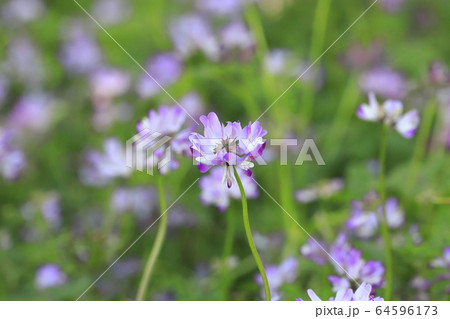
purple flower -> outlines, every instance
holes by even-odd
[[[16,148],[12,144],[12,132],[9,130],[5,130],[0,127],[0,174],[7,180],[14,180],[18,178],[20,173],[24,168],[26,164],[25,156],[22,151]]]
[[[45,264],[38,268],[36,272],[35,283],[37,288],[41,290],[47,288],[54,287],[62,285],[66,282],[67,277],[58,264]]]
[[[255,42],[254,38],[252,34],[244,23],[240,20],[236,20],[231,22],[222,28],[220,35],[220,39],[223,49],[228,52],[235,50],[239,52],[247,53],[252,51],[255,46]]]
[[[80,178],[83,183],[87,185],[97,186],[101,186],[105,185],[117,177],[128,177],[131,173],[131,169],[126,166],[125,149],[123,144],[117,138],[108,138],[103,142],[104,151],[103,153],[93,150],[88,151],[86,155],[86,162],[80,172]]]
[[[44,13],[45,7],[41,0],[11,0],[3,5],[1,12],[3,17],[8,23],[12,23],[14,24],[18,22],[23,23],[29,22],[38,18]]]
[[[340,291],[341,290],[345,290],[349,289],[351,285],[348,279],[344,277],[334,276],[329,276],[328,278],[333,287],[333,291],[336,292]]]
[[[147,116],[137,123],[137,130],[142,136],[152,134],[158,134],[161,136],[165,136],[170,138],[170,140],[159,148],[153,151],[147,162],[150,167],[155,167],[157,164],[160,173],[164,174],[169,172],[178,168],[178,161],[171,156],[169,162],[160,167],[159,166],[164,158],[166,158],[167,152],[173,152],[186,156],[190,156],[190,145],[188,137],[192,131],[192,127],[183,128],[186,126],[186,114],[179,106],[160,106],[158,111],[150,110]]]
[[[343,180],[339,178],[335,178],[327,181],[322,181],[311,187],[297,190],[294,195],[296,200],[302,203],[307,203],[312,202],[319,199],[326,199],[337,193],[343,189]]]
[[[45,195],[40,204],[41,212],[45,220],[50,227],[55,229],[61,227],[61,214],[60,199],[58,193],[52,192]]]
[[[404,223],[405,219],[405,215],[403,211],[400,207],[396,198],[392,197],[386,200],[385,206],[385,210],[387,222],[388,226],[392,229],[396,229],[401,227]],[[380,214],[381,213],[381,209],[379,209]]]
[[[431,262],[431,266],[434,268],[446,268],[450,269],[450,246],[448,246],[444,248],[443,252],[443,256],[435,259]]]
[[[118,69],[112,68],[102,68],[93,72],[90,76],[90,81],[92,93],[95,100],[109,99],[123,94],[127,91],[130,85],[130,78],[129,74],[124,71]]]
[[[439,61],[435,61],[430,65],[429,70],[429,79],[432,84],[439,85],[445,85],[449,83],[450,83],[450,72],[446,65]]]
[[[112,211],[122,214],[127,212],[131,212],[135,214],[139,219],[147,219],[151,214],[152,210],[156,207],[157,203],[157,199],[156,194],[154,189],[145,187],[136,187],[130,188],[120,187],[115,190],[111,196],[111,200],[110,205]]]
[[[401,10],[403,6],[405,1],[403,0],[380,0],[380,4],[385,11],[389,13],[395,13]]]
[[[300,253],[306,258],[311,260],[315,262],[319,265],[324,265],[328,259],[328,257],[324,250],[319,246],[325,247],[325,243],[320,243],[320,246],[314,241],[310,238],[308,238],[307,243],[303,245],[300,249]]]
[[[403,114],[403,105],[400,101],[394,100],[386,100],[381,106],[377,101],[374,93],[370,92],[369,95],[369,104],[362,104],[357,108],[356,115],[361,119],[367,121],[374,121],[379,122],[383,121],[387,125],[391,125],[404,137],[408,139],[412,138],[416,133],[420,120],[418,113],[415,109]]]
[[[93,8],[94,15],[97,20],[103,25],[111,25],[119,23],[130,16],[131,12],[131,8],[129,2],[125,0],[97,0]]]
[[[220,47],[218,41],[215,36],[208,21],[200,15],[195,14],[191,14],[180,17],[171,24],[169,28],[170,35],[175,49],[181,56],[185,58],[189,57],[199,50],[205,54],[210,59],[214,61],[218,60],[220,56]]]
[[[31,41],[31,40],[25,37],[16,37],[8,45],[6,65],[5,66],[6,71],[12,75],[12,77],[25,84],[31,86],[35,86],[41,83],[45,77],[45,70],[41,55],[36,46]]]
[[[66,70],[79,74],[85,74],[93,70],[100,65],[102,58],[102,53],[98,43],[96,40],[85,27],[81,21],[77,21],[70,24],[66,31],[63,34],[63,44],[61,50],[61,61]]]
[[[147,73],[144,72],[141,76],[137,84],[136,91],[141,98],[149,98],[154,96],[162,90],[160,86],[164,87],[164,88],[175,83],[181,76],[183,67],[179,57],[178,59],[174,53],[159,53],[151,58],[147,63],[146,69]]]
[[[375,297],[371,294],[372,290],[372,286],[364,281],[359,288],[355,292],[351,289],[341,289],[336,293],[336,297],[329,298],[329,301],[384,301],[384,299],[380,297]],[[308,289],[307,292],[312,302],[313,301],[322,301],[316,294],[312,289]],[[303,301],[301,298],[297,298],[298,301]]]
[[[269,286],[271,291],[272,300],[279,300],[281,297],[280,291],[281,287],[285,284],[293,283],[297,279],[298,275],[298,269],[299,263],[297,258],[292,257],[288,257],[282,261],[279,265],[270,265],[266,267],[267,278],[269,282]],[[257,274],[255,278],[256,283],[261,286],[262,289],[261,294],[264,295],[263,285],[263,281],[261,275]]]
[[[405,80],[401,74],[392,70],[388,68],[382,67],[376,67],[370,71],[363,74],[360,79],[359,84],[363,92],[368,93],[373,92],[382,96],[385,98],[397,99],[401,99],[405,97],[406,93],[406,84]]]
[[[239,199],[241,198],[240,192],[237,184],[235,183],[229,188],[223,184],[223,171],[220,167],[216,167],[211,170],[209,174],[201,177],[199,183],[201,191],[200,198],[203,204],[207,205],[214,204],[220,211],[224,211],[229,207],[230,198]],[[256,198],[258,195],[258,188],[253,178],[247,176],[242,171],[238,171],[239,176],[241,179],[247,198]]]
[[[196,4],[198,9],[212,15],[219,16],[219,17],[232,16],[239,14],[243,6],[243,2],[240,0],[197,0]]]
[[[180,98],[179,102],[183,107],[191,116],[196,117],[200,116],[203,112],[204,112],[205,108],[204,104],[200,96],[197,92],[192,91],[187,93]]]
[[[222,166],[224,169],[224,181],[230,189],[234,181],[234,177],[233,166],[240,168],[249,176],[251,175],[251,168],[255,165],[251,162],[259,159],[265,147],[266,142],[262,137],[268,133],[260,126],[259,122],[249,123],[246,127],[242,128],[240,122],[227,122],[227,125],[222,124],[215,113],[211,112],[206,116],[201,116],[200,119],[204,126],[204,135],[197,133],[191,133],[189,139],[192,144],[192,153],[197,163],[199,170],[203,173],[207,171],[213,166]]]

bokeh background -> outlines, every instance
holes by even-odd
[[[136,133],[136,122],[158,106],[176,104],[136,64],[141,65],[178,101],[197,117],[214,110],[222,120],[252,122],[374,2],[355,0],[170,0],[107,0],[85,1],[1,0],[0,7],[0,217],[0,299],[8,300],[75,300],[159,216],[155,177],[125,168],[124,142]],[[379,143],[381,126],[359,120],[355,114],[358,104],[367,101],[367,92],[374,91],[379,100],[402,99],[406,109],[418,108],[422,120],[417,135],[409,141],[393,131],[389,135],[387,151],[387,196],[397,198],[399,223],[391,229],[394,261],[394,300],[449,300],[449,246],[450,180],[450,76],[447,67],[450,63],[450,1],[378,0],[260,120],[270,138],[313,138],[327,164],[322,167],[311,161],[294,167],[299,148],[290,148],[289,166],[279,166],[277,148],[267,148],[265,155],[270,165],[254,168],[256,180],[313,236],[328,246],[344,232],[350,245],[361,252],[363,260],[384,263],[383,244],[378,231],[361,236],[346,226],[357,201],[376,201]],[[146,296],[150,300],[261,300],[261,289],[242,225],[240,200],[221,190],[217,196],[230,199],[229,206],[220,208],[199,199],[204,191],[197,183],[169,210],[169,230]],[[324,299],[334,294],[328,276],[340,275],[330,262],[309,259],[307,235],[261,189],[249,203],[251,224],[257,244],[280,300],[307,299],[306,289],[311,288]],[[158,222],[81,298],[85,300],[134,300],[144,263],[154,242]],[[189,159],[180,159],[180,168],[164,177],[169,205],[200,175]],[[223,276],[223,256],[229,248],[232,256],[225,259],[229,275]],[[234,226],[233,245],[226,232]],[[81,9],[80,5],[105,29],[103,30]],[[383,296],[382,282],[376,295]]]

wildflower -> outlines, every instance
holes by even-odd
[[[47,288],[54,287],[62,285],[66,282],[67,277],[65,273],[61,269],[59,265],[55,264],[44,264],[36,270],[36,274],[35,283],[37,288],[42,290]]]
[[[190,134],[189,139],[192,144],[192,153],[197,163],[199,170],[203,173],[208,171],[211,166],[222,166],[224,169],[223,181],[230,188],[235,180],[233,170],[234,166],[242,170],[250,177],[252,173],[251,169],[254,165],[252,161],[257,160],[262,154],[266,143],[262,137],[268,133],[260,126],[259,122],[249,123],[246,127],[242,128],[240,122],[227,122],[227,125],[222,124],[215,113],[211,112],[206,116],[201,116],[200,119],[204,126],[204,136],[197,133]]]
[[[435,259],[431,262],[431,266],[434,268],[446,268],[450,269],[450,246],[448,246],[444,248],[443,252],[443,256]]]
[[[197,8],[202,11],[212,15],[221,17],[232,16],[239,14],[242,9],[243,5],[242,0],[198,0],[196,4]]]
[[[157,205],[157,196],[155,190],[151,188],[145,187],[121,187],[116,189],[115,189],[111,197],[110,206],[111,210],[119,214],[122,214],[127,212],[131,212],[137,216],[137,218],[141,220],[149,217],[152,211]]]
[[[7,180],[14,180],[18,178],[20,173],[24,168],[26,164],[25,156],[21,150],[17,148],[12,145],[13,134],[12,134],[11,130],[7,130],[0,127],[0,174]]]
[[[369,104],[361,104],[358,108],[356,113],[359,118],[366,121],[380,122],[382,121],[387,125],[393,126],[402,136],[408,139],[412,138],[415,134],[420,121],[418,113],[415,109],[403,114],[403,105],[400,101],[394,100],[386,100],[381,106],[378,102],[373,92],[369,92]]]
[[[128,90],[131,80],[129,74],[121,70],[113,68],[101,68],[93,72],[90,77],[90,81],[92,93],[94,97],[94,101],[108,100],[114,97],[124,94]]]
[[[405,0],[381,0],[380,3],[380,4],[385,11],[389,13],[396,13],[401,10],[404,4]]]
[[[123,0],[97,0],[93,8],[94,15],[99,22],[103,25],[111,25],[119,23],[130,16],[131,12],[131,8],[128,2]]]
[[[297,190],[294,195],[296,200],[302,203],[308,203],[320,199],[325,199],[330,197],[338,192],[343,189],[343,180],[339,178],[335,178],[327,181],[322,181],[311,187]]]
[[[233,51],[238,51],[242,56],[244,58],[252,52],[255,46],[255,40],[252,33],[248,29],[246,25],[240,20],[236,20],[231,22],[222,28],[220,35],[221,44],[226,53]]]
[[[300,253],[306,258],[312,260],[318,264],[319,265],[324,265],[328,259],[327,255],[324,251],[324,250],[319,246],[325,247],[325,243],[320,243],[320,246],[317,243],[310,238],[308,238],[307,243],[300,248]]]
[[[450,72],[446,65],[439,61],[435,61],[430,64],[428,76],[431,83],[435,85],[445,85],[449,83],[450,83]]]
[[[399,73],[388,68],[384,67],[376,67],[371,70],[365,73],[360,77],[359,84],[363,92],[368,93],[373,92],[384,97],[388,99],[401,99],[405,97],[406,93],[406,83],[404,77]]]
[[[85,184],[95,186],[101,186],[106,184],[115,178],[120,177],[128,177],[131,173],[131,169],[126,166],[125,149],[123,144],[117,138],[108,138],[103,142],[104,152],[102,153],[96,150],[91,150],[87,152],[85,165],[81,168],[80,175],[81,181]]]
[[[180,98],[179,102],[183,107],[191,116],[196,117],[200,116],[203,112],[205,108],[204,104],[200,96],[197,92],[193,91],[187,93]]]
[[[329,298],[329,301],[384,301],[384,299],[380,297],[374,297],[372,294],[371,296],[372,286],[364,281],[359,288],[355,292],[351,289],[341,289],[336,293],[336,297]],[[307,292],[312,302],[313,301],[322,301],[312,289],[308,289]],[[297,301],[302,301],[304,300],[298,297]]]
[[[221,211],[225,211],[229,205],[230,198],[240,199],[241,195],[237,184],[233,184],[231,188],[226,187],[223,183],[223,172],[220,167],[216,167],[211,170],[209,174],[202,177],[199,182],[201,191],[200,198],[203,204],[208,205],[213,204]],[[254,180],[240,171],[238,173],[244,187],[247,198],[256,198],[258,195],[258,188]]]
[[[136,87],[136,91],[141,98],[149,98],[154,96],[162,90],[160,86],[164,87],[164,88],[175,83],[181,76],[183,67],[180,59],[175,54],[164,52],[165,53],[160,53],[150,58],[146,66],[146,72],[142,73]]]
[[[198,49],[209,58],[214,61],[218,60],[220,56],[220,45],[214,34],[208,21],[200,15],[192,14],[188,14],[180,17],[171,24],[169,28],[169,32],[175,49],[182,57],[187,58],[194,54]]]
[[[299,262],[298,262],[297,258],[292,257],[288,257],[282,261],[279,265],[270,265],[266,267],[266,272],[271,292],[272,300],[275,301],[281,298],[280,288],[285,284],[292,283],[297,279]],[[259,286],[260,285],[262,289],[261,292],[262,296],[264,294],[262,278],[260,274],[255,275],[255,280]]]
[[[42,16],[45,10],[45,7],[41,0],[11,0],[2,6],[1,11],[2,15],[1,16],[7,21],[14,24],[18,22],[24,23],[32,21]]]
[[[186,156],[190,156],[190,144],[188,139],[189,135],[192,131],[191,127],[185,128],[186,120],[186,114],[180,107],[174,106],[160,106],[158,111],[152,110],[149,111],[148,116],[139,121],[136,126],[138,133],[145,135],[153,133],[157,133],[170,138],[170,141],[159,148],[153,151],[147,163],[150,167],[154,167],[160,163],[166,156],[168,151],[171,155],[173,150],[174,153]],[[169,162],[159,168],[160,173],[164,174],[170,171],[177,169],[179,164],[177,160],[171,156]]]

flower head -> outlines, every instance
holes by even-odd
[[[358,288],[354,293],[352,289],[341,289],[337,291],[336,296],[329,298],[329,301],[384,301],[384,299],[380,297],[375,297],[371,294],[372,290],[372,286],[364,281]],[[322,301],[312,289],[307,290],[308,295],[312,301]],[[297,298],[298,301],[304,301],[300,298]]]
[[[51,287],[59,286],[65,283],[67,275],[61,270],[60,265],[54,264],[45,264],[38,268],[36,272],[35,284],[38,289],[45,289]]]
[[[440,257],[435,259],[431,262],[431,266],[434,268],[445,268],[450,269],[450,246],[448,246],[444,248],[442,257]]]
[[[212,112],[205,116],[201,116],[200,119],[204,126],[204,135],[197,133],[190,134],[189,139],[192,144],[191,150],[200,171],[203,173],[209,170],[213,166],[223,166],[225,171],[223,180],[230,189],[234,181],[233,167],[235,166],[243,170],[249,177],[252,173],[251,168],[255,165],[251,162],[258,159],[262,155],[266,142],[262,137],[268,133],[260,126],[259,122],[250,123],[242,129],[240,122],[229,122],[225,125],[220,122],[216,114]]]

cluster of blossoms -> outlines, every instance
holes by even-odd
[[[373,192],[371,192],[364,197],[363,201],[353,201],[352,204],[351,217],[346,223],[347,228],[354,233],[360,238],[370,238],[376,233],[381,220],[383,218],[382,213],[382,207],[378,204],[379,200],[377,195]],[[385,214],[388,227],[392,229],[399,229],[404,223],[405,219],[405,215],[403,211],[400,207],[397,198],[391,197],[385,201]]]
[[[9,180],[13,180],[19,177],[20,172],[23,170],[26,164],[25,156],[21,150],[12,145],[12,141],[13,135],[11,131],[0,128],[0,173],[5,179]]]
[[[383,66],[375,66],[375,67],[361,74],[359,81],[359,85],[361,90],[366,93],[372,92],[383,97],[387,99],[401,99],[405,97],[407,93],[407,85],[404,76],[400,73],[387,67]]]
[[[371,294],[372,290],[372,286],[364,281],[358,288],[354,293],[351,288],[346,289],[342,289],[338,290],[335,297],[331,297],[327,300],[332,301],[384,301],[384,299],[380,297],[375,297]],[[312,301],[322,301],[312,289],[307,290],[308,295]],[[298,297],[297,301],[302,301],[304,300]]]
[[[358,107],[357,112],[357,116],[361,119],[366,121],[383,122],[387,125],[391,125],[404,137],[408,139],[412,138],[415,134],[420,120],[418,113],[415,109],[403,114],[403,105],[401,101],[395,100],[386,100],[383,104],[379,104],[374,93],[370,92],[369,95],[369,104],[363,104]]]
[[[384,268],[381,262],[371,260],[366,262],[362,257],[362,251],[355,249],[347,242],[347,238],[345,234],[340,234],[332,244],[328,246],[322,243],[320,245],[329,252],[329,257],[324,251],[315,241],[309,240],[305,245],[301,247],[300,251],[303,256],[314,261],[319,265],[324,265],[327,261],[334,266],[336,271],[339,276],[330,276],[329,279],[332,284],[335,291],[349,288],[351,284],[350,280],[359,280],[364,281],[370,284],[375,288],[380,287],[384,281]]]
[[[57,230],[61,228],[62,222],[60,199],[59,193],[52,191],[51,192],[37,193],[31,200],[26,203],[20,208],[20,212],[23,218],[31,224],[36,223],[36,213],[40,213],[49,228],[53,230]]]
[[[239,122],[227,122],[227,125],[222,124],[215,113],[211,112],[206,116],[201,116],[200,120],[204,126],[204,135],[197,133],[191,133],[189,139],[192,144],[191,149],[198,168],[203,173],[209,170],[213,166],[222,166],[224,170],[223,181],[230,189],[235,181],[233,168],[236,167],[244,171],[246,175],[251,176],[252,172],[251,169],[254,165],[253,161],[257,161],[261,156],[267,142],[262,137],[268,133],[260,126],[259,122],[250,123],[243,128]]]
[[[272,301],[280,300],[281,296],[280,290],[283,285],[295,282],[298,276],[298,272],[299,262],[297,258],[292,257],[288,257],[282,261],[279,265],[270,265],[266,266],[266,273],[270,288]],[[261,295],[264,296],[264,292],[263,281],[261,275],[257,274],[255,278],[256,283],[261,287]]]

